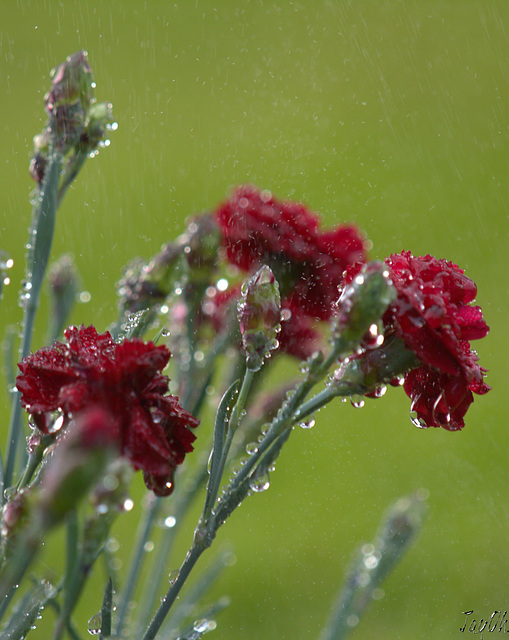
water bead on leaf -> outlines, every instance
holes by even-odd
[[[90,635],[97,635],[101,634],[102,626],[102,616],[101,612],[98,612],[89,619],[87,625],[87,630]]]

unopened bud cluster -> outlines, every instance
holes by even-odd
[[[104,144],[107,130],[117,128],[112,116],[111,103],[97,103],[94,94],[93,74],[85,51],[80,51],[71,55],[62,63],[52,70],[51,75],[52,85],[44,99],[48,119],[46,126],[42,132],[34,137],[34,151],[30,166],[30,174],[38,184],[43,180],[50,155],[54,151],[66,155],[73,151],[75,155],[90,155],[99,145]],[[72,174],[73,169],[72,165],[66,168],[68,173]]]

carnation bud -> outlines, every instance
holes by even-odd
[[[176,244],[168,243],[163,246],[158,254],[152,258],[147,265],[143,259],[136,259],[125,267],[123,277],[116,285],[118,294],[120,298],[120,307],[125,312],[136,312],[153,306],[163,301],[172,290],[175,280],[175,267],[184,249]]]
[[[85,119],[86,115],[82,105],[78,102],[55,106],[50,117],[50,123],[51,135],[54,148],[65,154],[78,144],[84,130]]]
[[[29,519],[30,509],[30,500],[31,494],[30,490],[25,488],[14,493],[4,505],[1,511],[0,540],[0,547],[2,559],[9,556],[15,540],[17,539],[17,535],[23,528]]]
[[[220,233],[219,228],[214,218],[211,214],[206,214],[193,217],[189,223],[186,232],[179,238],[179,242],[184,248],[184,252],[188,264],[190,268],[190,275],[192,279],[196,279],[196,276],[204,275],[206,280],[209,280],[210,271],[215,268],[218,258],[218,251],[220,243]]]
[[[88,409],[77,417],[74,423],[67,428],[64,435],[58,443],[44,471],[38,503],[38,512],[43,529],[50,528],[56,525],[66,514],[74,509],[80,500],[95,484],[103,474],[109,461],[113,459],[118,452],[119,445],[117,441],[118,433],[111,416],[101,407]]]
[[[358,621],[380,589],[381,584],[398,564],[421,529],[426,510],[427,491],[421,489],[415,495],[401,498],[390,508],[374,541],[362,545],[348,573],[343,587],[338,595],[337,602],[332,613],[332,617],[325,630],[324,637],[330,638],[345,637],[351,627],[349,623],[352,619]]]
[[[388,306],[396,297],[396,291],[392,285],[387,268],[382,262],[372,262],[365,265],[353,279],[351,283],[343,287],[341,295],[336,305],[338,311],[332,321],[332,338],[335,343],[341,345],[343,351],[352,351],[369,335],[370,329],[379,322]],[[380,346],[376,344],[372,346]]]
[[[83,543],[83,561],[85,565],[93,563],[99,551],[103,546],[108,537],[111,525],[115,518],[132,504],[128,497],[128,490],[132,476],[132,469],[130,463],[123,458],[116,458],[106,468],[104,474],[91,492],[89,500],[94,509],[93,513],[85,519]]]
[[[52,82],[52,87],[45,97],[45,103],[48,113],[54,112],[55,107],[68,103],[79,101],[82,105],[84,109],[87,109],[93,100],[94,92],[93,74],[87,58],[87,53],[82,50],[67,57],[65,61],[53,69],[50,74]]]
[[[67,58],[64,62],[53,69],[51,73],[52,86],[44,98],[48,118],[44,131],[34,138],[34,150],[30,165],[30,174],[38,184],[42,182],[50,154],[55,151],[67,157],[64,166],[60,197],[78,172],[84,157],[92,152],[104,141],[106,130],[114,127],[110,103],[95,103],[93,74],[88,62],[86,52],[80,51]]]
[[[264,266],[242,286],[242,296],[238,303],[238,316],[242,338],[242,343],[247,356],[246,363],[249,370],[256,371],[260,369],[264,360],[270,352],[278,347],[277,335],[280,329],[280,322],[281,304],[278,284],[269,266]]]

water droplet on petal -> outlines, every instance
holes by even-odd
[[[413,410],[411,410],[410,415],[410,419],[413,425],[417,427],[418,428],[426,428],[427,426],[424,420],[420,417],[418,415],[417,411]]]
[[[287,321],[291,318],[292,314],[290,310],[288,309],[282,309],[281,312],[281,321]]]

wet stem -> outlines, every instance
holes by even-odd
[[[207,493],[202,515],[201,519],[204,523],[210,518],[214,504],[217,498],[221,481],[223,475],[232,441],[241,419],[244,408],[255,373],[251,370],[246,368],[241,387],[227,425],[225,439],[221,438],[220,446],[218,451],[213,451],[212,455],[218,457],[217,465],[213,463],[210,472],[210,477],[207,489]]]
[[[62,154],[55,152],[50,155],[42,188],[34,205],[32,216],[32,223],[29,254],[24,295],[24,312],[22,342],[20,353],[20,360],[30,353],[35,317],[39,302],[40,293],[50,254],[54,231],[56,214],[58,203],[58,189],[63,161]],[[5,470],[3,470],[3,488],[9,487],[12,482],[21,432],[21,415],[20,394],[17,390],[14,395],[13,407],[9,429]]]
[[[149,533],[161,507],[161,499],[157,498],[153,498],[146,511],[137,542],[135,546],[136,550],[133,557],[128,576],[127,583],[122,595],[120,604],[116,629],[116,635],[120,636],[123,628],[131,597],[135,587],[144,553],[144,546],[149,536]]]
[[[327,358],[307,372],[306,379],[294,390],[293,394],[283,405],[257,449],[226,488],[221,499],[214,505],[227,457],[227,451],[221,451],[220,473],[209,484],[202,515],[195,531],[193,543],[187,554],[176,579],[169,588],[146,631],[143,640],[154,640],[160,628],[198,559],[205,550],[210,547],[219,528],[250,492],[250,485],[258,470],[269,466],[275,461],[295,424],[314,411],[322,407],[337,396],[349,396],[353,393],[362,393],[365,389],[346,380],[338,382],[322,391],[305,403],[305,398],[314,385],[324,377],[331,364],[336,361],[344,346],[336,344]],[[229,433],[233,435],[242,411],[253,376],[247,369],[243,383],[229,421]],[[225,449],[229,446],[232,436],[226,436]]]

